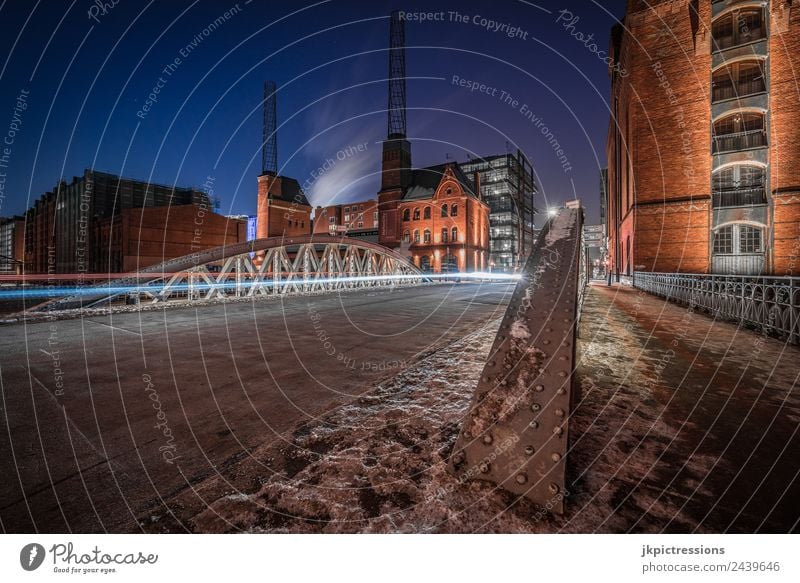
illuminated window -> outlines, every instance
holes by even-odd
[[[418,229],[415,229],[413,234],[414,238],[414,243],[419,243],[420,241],[420,233]]]
[[[430,219],[431,217],[431,211],[430,207],[425,207],[423,215],[424,219]]]
[[[420,210],[419,208],[415,208],[414,210],[413,217],[414,220],[419,220],[420,218]]]
[[[448,241],[448,229],[444,227],[441,231],[441,242],[443,243],[447,243]]]
[[[431,241],[431,234],[430,230],[426,229],[424,231],[424,243],[430,243]]]
[[[410,209],[407,208],[403,210],[403,216],[402,214],[403,219],[401,220],[405,221],[409,221],[410,219]]]
[[[454,217],[457,216],[458,216],[458,206],[455,204],[454,203],[451,207],[450,212],[450,216]]]
[[[457,242],[458,240],[458,231],[457,227],[453,227],[451,233],[451,238],[452,242]]]
[[[410,232],[407,230],[405,230],[403,234],[403,239],[402,239],[404,243],[409,243],[410,241]]]
[[[448,206],[447,204],[443,204],[441,208],[441,217],[447,217],[448,215]]]

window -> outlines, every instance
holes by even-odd
[[[358,210],[361,211],[363,211],[363,205],[359,205],[359,206]]]
[[[451,239],[453,243],[458,242],[458,231],[457,227],[453,227],[451,233]]]
[[[403,239],[402,239],[404,243],[409,243],[410,241],[410,232],[407,230],[405,230],[403,234]]]
[[[443,204],[441,208],[441,217],[447,217],[448,215],[448,206],[447,204]]]
[[[766,38],[766,29],[764,25],[763,8],[746,8],[728,13],[714,21],[712,25],[713,51],[718,51],[745,44]]]
[[[454,217],[457,216],[458,216],[458,206],[455,204],[454,203],[451,207],[450,212],[450,216]]]
[[[414,243],[419,243],[420,241],[420,233],[418,229],[415,229],[413,235],[414,239]]]
[[[713,204],[714,208],[766,204],[765,185],[765,169],[759,166],[743,164],[724,167],[713,174],[712,185]]]
[[[344,222],[347,223],[350,221],[350,216],[349,214],[345,214],[344,217]]]
[[[420,210],[419,208],[415,208],[414,210],[413,217],[414,220],[419,220],[420,218]]]
[[[430,230],[426,229],[424,231],[424,243],[430,243],[431,241],[431,234]]]
[[[333,225],[337,224],[336,223],[336,218],[335,216],[331,216],[330,218],[329,216],[329,223]]]
[[[410,209],[407,208],[403,210],[402,219],[402,220],[407,222],[408,221],[410,220]]]
[[[379,218],[379,214],[378,212],[374,212],[373,215],[373,220],[376,224],[378,222]]]
[[[762,252],[761,235],[761,229],[746,225],[739,225],[739,253],[758,253]]]
[[[358,228],[362,228],[364,227],[364,223],[361,221],[359,221],[358,224]]]
[[[441,242],[443,243],[447,243],[448,241],[448,229],[444,227],[441,231]]]
[[[714,153],[737,151],[767,146],[767,141],[764,122],[764,114],[756,112],[737,112],[715,122],[713,126],[713,138],[712,147]]]
[[[350,207],[348,206],[344,208],[344,212],[347,213],[351,212],[350,211]]]
[[[423,214],[424,219],[430,219],[431,217],[431,208],[429,207],[425,207]]]
[[[712,84],[712,102],[720,101],[735,98],[741,98],[766,91],[765,79],[762,68],[762,63],[759,59],[750,61],[736,62],[722,67],[713,73]]]
[[[713,252],[716,254],[733,254],[733,227],[730,226],[719,228],[714,235],[713,248]]]

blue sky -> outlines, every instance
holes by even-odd
[[[531,158],[540,184],[539,208],[578,196],[585,200],[592,223],[597,215],[599,168],[605,165],[604,145],[608,126],[608,74],[600,52],[607,48],[610,27],[623,11],[624,1],[524,2],[512,0],[489,2],[267,2],[187,1],[121,2],[104,13],[90,0],[34,2],[11,0],[1,7],[0,132],[11,126],[18,94],[28,90],[27,107],[18,117],[8,159],[0,215],[20,213],[63,176],[69,178],[87,167],[169,184],[202,186],[210,176],[223,213],[252,214],[255,210],[256,177],[260,170],[262,82],[267,78],[278,82],[279,171],[306,184],[311,203],[322,204],[374,197],[379,185],[380,141],[385,137],[388,16],[391,10],[438,12],[440,20],[407,22],[408,128],[416,167],[521,148]],[[472,91],[454,82],[454,77],[486,85],[485,91]],[[554,139],[564,151],[570,171],[554,152]],[[145,113],[148,97],[156,86],[160,91]]]

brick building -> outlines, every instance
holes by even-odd
[[[476,184],[467,177],[457,164],[445,164],[409,171],[406,186],[398,198],[396,192],[383,190],[379,195],[380,207],[380,243],[388,247],[398,249],[422,270],[434,272],[483,271],[489,267],[489,207],[480,196],[479,176],[475,175]],[[392,161],[383,170],[390,180],[398,174],[392,172]]]
[[[378,202],[374,199],[316,208],[314,217],[313,234],[342,234],[350,237],[361,238],[376,242],[378,238],[379,220]]]
[[[246,220],[233,219],[212,212],[203,205],[181,205],[170,207],[136,208],[124,209],[112,217],[95,221],[93,239],[98,250],[94,255],[93,271],[98,273],[131,272],[177,257],[183,256],[204,249],[247,241]]]
[[[24,217],[20,216],[10,217],[11,218],[0,217],[0,274],[17,274],[22,272],[24,260]]]
[[[612,117],[608,137],[608,236],[612,272],[629,275],[636,270],[664,272],[725,273],[796,273],[800,219],[800,97],[793,71],[800,65],[800,8],[787,0],[757,1],[629,0],[624,25],[613,28],[610,51],[615,63],[610,69]]]
[[[312,209],[299,183],[296,179],[265,172],[258,176],[257,213],[257,238],[279,237],[281,236],[290,237],[310,234],[312,229],[311,216]]]
[[[55,188],[38,199],[25,215],[25,254],[26,270],[32,273],[78,273],[92,271],[95,261],[95,252],[102,250],[93,241],[94,224],[98,221],[110,218],[126,209],[138,209],[169,206],[192,205],[210,207],[210,200],[206,193],[198,189],[156,184],[87,169],[82,176],[74,177],[72,182],[61,181]]]

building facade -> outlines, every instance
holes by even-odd
[[[472,176],[475,172],[479,173],[481,194],[490,208],[490,266],[493,270],[510,272],[519,268],[534,245],[534,195],[538,192],[531,164],[521,151],[517,150],[516,155],[505,154],[476,159],[460,164],[462,171],[468,176]]]
[[[629,0],[624,25],[612,29],[611,53],[615,65],[610,68],[612,117],[608,137],[608,231],[612,273],[630,275],[634,270],[732,274],[795,274],[800,220],[800,96],[794,72],[800,64],[800,8],[787,0],[665,0],[657,1]]]
[[[258,178],[257,211],[257,238],[280,237],[292,237],[306,235],[312,233],[312,226],[311,217],[312,209],[298,181],[293,178],[266,173],[262,173]]]
[[[177,257],[189,255],[200,250],[247,241],[247,221],[229,218],[213,212],[207,207],[195,205],[181,205],[171,207],[127,208],[111,217],[94,222],[93,240],[98,250],[93,256],[92,271],[98,273],[132,272]]]
[[[424,272],[445,273],[487,270],[489,265],[489,205],[480,197],[479,176],[475,175],[478,186],[466,176],[457,164],[446,164],[414,170],[409,173],[408,183],[400,198],[392,200],[390,208],[379,207],[381,243],[386,246],[398,250]]]
[[[24,217],[20,216],[13,217],[0,217],[0,274],[18,274],[23,271],[24,257]]]
[[[313,233],[317,234],[344,235],[350,237],[366,239],[377,243],[379,226],[379,218],[378,203],[376,199],[368,200],[316,208],[314,216]]]
[[[96,222],[112,217],[126,209],[141,209],[170,206],[191,205],[210,207],[209,197],[202,190],[156,184],[87,169],[82,176],[74,177],[70,184],[63,180],[51,191],[44,194],[25,214],[25,259],[27,271],[34,273],[83,273],[91,271],[95,263],[95,253],[103,250],[93,242],[94,226]]]

